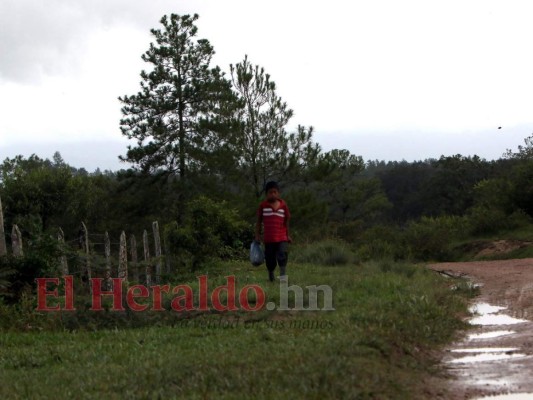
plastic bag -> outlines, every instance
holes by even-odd
[[[250,260],[253,266],[260,266],[264,261],[264,253],[261,247],[260,242],[254,241],[251,243],[250,250]]]

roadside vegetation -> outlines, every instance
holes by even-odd
[[[297,397],[406,399],[423,398],[442,389],[431,386],[432,379],[445,377],[438,365],[437,350],[452,339],[458,330],[466,327],[461,319],[466,313],[466,301],[476,292],[466,286],[456,290],[449,290],[453,283],[418,265],[387,262],[372,262],[362,265],[349,264],[324,266],[306,263],[291,263],[289,281],[304,288],[309,285],[330,285],[334,295],[334,311],[272,311],[180,314],[173,311],[146,313],[93,312],[83,309],[85,298],[77,300],[78,312],[37,313],[31,300],[25,297],[14,307],[0,306],[0,320],[2,324],[0,370],[2,370],[0,392],[1,398],[72,398],[123,398],[234,398],[246,393],[248,398],[272,398],[281,395],[292,395]],[[267,293],[267,300],[279,304],[279,284],[266,282],[264,271],[241,262],[221,264],[209,270],[210,285],[221,285],[225,274],[235,274],[238,287],[253,282],[260,283]],[[195,280],[177,282],[195,286]]]

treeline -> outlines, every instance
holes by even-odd
[[[340,238],[350,243],[366,245],[371,253],[387,253],[387,249],[375,249],[393,243],[406,232],[412,234],[420,229],[416,253],[428,247],[433,238],[437,245],[445,241],[444,228],[473,236],[493,233],[528,223],[533,215],[533,175],[532,140],[527,138],[526,145],[498,160],[488,161],[478,157],[444,156],[437,160],[406,162],[364,161],[345,150],[335,150],[318,155],[318,162],[293,174],[290,181],[281,181],[283,196],[291,206],[293,236],[301,243],[325,238]],[[233,257],[251,241],[258,197],[253,193],[243,190],[228,175],[194,174],[194,185],[190,185],[185,196],[179,178],[166,174],[148,173],[132,169],[89,173],[66,164],[57,152],[52,160],[31,156],[6,159],[0,167],[0,190],[6,227],[17,224],[28,239],[44,234],[54,234],[60,226],[67,236],[76,237],[82,220],[95,232],[108,231],[117,237],[122,230],[140,232],[157,219],[164,228],[164,239],[176,249],[196,256],[214,254]],[[417,258],[439,257],[428,250]],[[403,250],[397,248],[396,258],[402,257]]]

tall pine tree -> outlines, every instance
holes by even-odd
[[[122,104],[123,117],[120,122],[121,131],[127,138],[137,140],[137,146],[128,146],[127,156],[121,156],[122,160],[131,162],[146,172],[158,170],[171,174],[177,174],[182,182],[190,171],[206,163],[206,152],[213,150],[205,148],[217,142],[212,136],[214,131],[204,126],[218,126],[233,100],[230,82],[225,79],[219,67],[210,68],[210,64],[214,51],[208,40],[196,38],[197,30],[195,22],[198,18],[197,13],[193,16],[172,14],[161,19],[162,29],[151,29],[156,43],[151,43],[147,52],[142,55],[142,59],[153,66],[151,72],[141,71],[141,90],[135,95],[118,97]],[[211,120],[219,122],[208,124],[204,123]]]
[[[289,134],[286,130],[286,126],[293,115],[292,111],[276,92],[276,86],[264,69],[251,64],[246,56],[242,62],[235,65],[230,65],[233,87],[237,94],[241,107],[238,113],[239,128],[234,130],[231,141],[235,147],[236,161],[238,170],[244,179],[253,189],[257,197],[261,195],[265,182],[270,179],[288,180],[289,176],[294,177],[296,172],[315,160],[320,151],[318,144],[312,142],[312,127],[306,128],[298,125],[297,132]]]

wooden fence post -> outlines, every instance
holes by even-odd
[[[151,274],[150,255],[148,238],[148,234],[146,230],[143,231],[143,232],[143,238],[144,256],[144,260],[146,264],[146,270],[145,268],[146,278],[146,283],[148,286],[151,285]]]
[[[14,224],[12,228],[12,234],[11,238],[12,242],[12,250],[13,256],[18,257],[22,257],[23,255],[23,249],[21,232],[16,224]]]
[[[159,229],[158,222],[154,220],[153,225],[154,244],[155,250],[156,265],[155,268],[155,276],[156,284],[160,284],[161,268],[161,247]]]
[[[105,272],[105,281],[104,279],[105,290],[110,290],[112,289],[111,266],[111,252],[110,247],[111,249],[109,235],[107,231],[105,231],[104,238],[104,248],[106,261]]]
[[[5,238],[4,223],[3,216],[3,212],[1,198],[0,199],[0,256],[4,256],[7,255],[7,250]]]
[[[66,254],[62,254],[60,258],[61,271],[64,277],[65,276],[69,274],[67,259]],[[63,230],[59,227],[58,236],[58,241],[60,245],[62,253],[63,253],[64,249],[64,234]]]
[[[131,263],[133,270],[133,278],[136,283],[140,282],[139,281],[139,274],[138,263],[137,248],[136,239],[134,234],[133,233],[130,237],[130,251]]]
[[[118,276],[119,278],[123,278],[126,280],[128,279],[127,262],[127,250],[126,235],[124,231],[122,231],[120,238],[119,264],[118,272]]]
[[[92,277],[91,264],[90,260],[90,256],[89,237],[88,230],[83,221],[81,227],[79,239],[79,244],[81,249],[85,252],[86,258],[86,272],[89,286],[90,285],[90,281]]]

